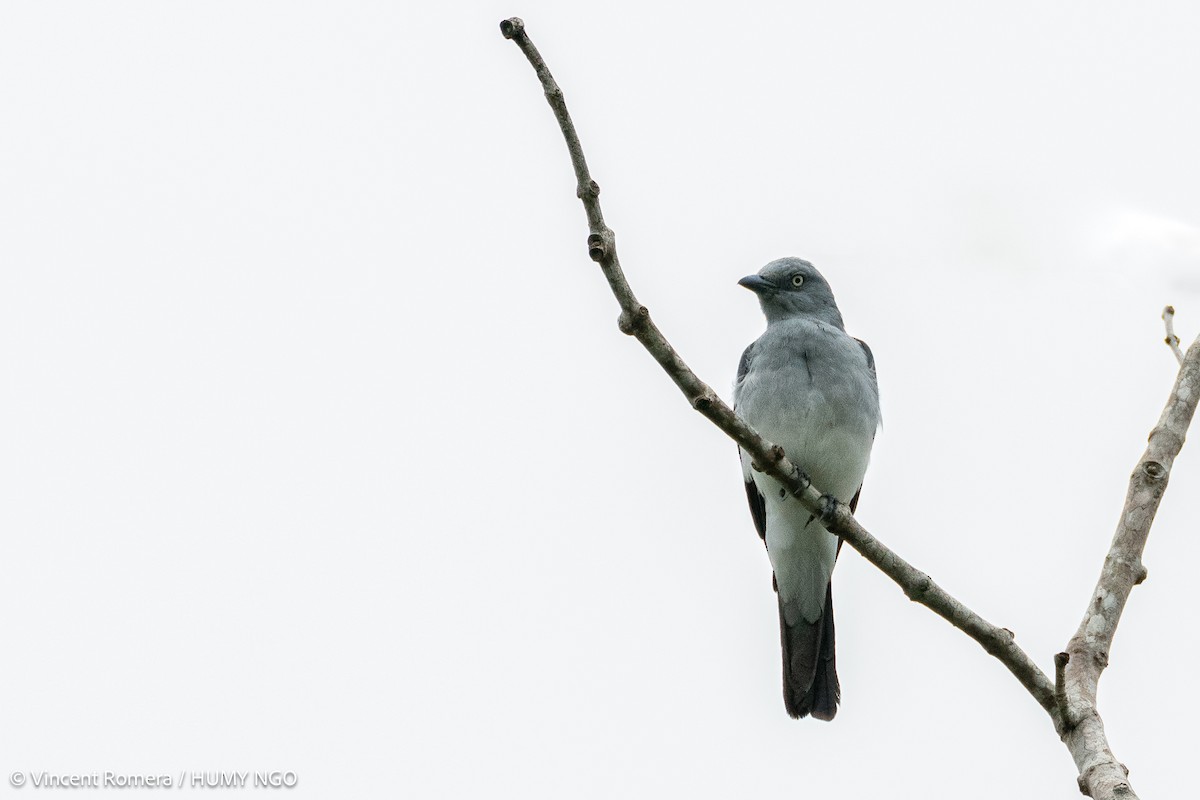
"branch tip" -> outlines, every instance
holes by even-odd
[[[499,26],[502,34],[506,39],[511,39],[524,33],[524,25],[523,20],[517,17],[513,17],[500,22]]]
[[[1182,366],[1184,359],[1184,354],[1181,349],[1181,341],[1174,331],[1173,322],[1175,311],[1173,305],[1167,305],[1161,315],[1165,325],[1166,333],[1165,342],[1172,351],[1176,357],[1178,362]]]

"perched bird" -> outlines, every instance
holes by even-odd
[[[786,257],[767,264],[759,273],[738,281],[757,295],[768,324],[765,333],[745,350],[739,365],[734,393],[735,411],[771,443],[782,446],[789,459],[810,478],[815,488],[856,508],[874,437],[881,420],[874,357],[865,343],[848,335],[828,282],[810,262]],[[808,716],[830,721],[836,713],[841,694],[836,671],[831,575],[841,543],[775,479],[753,469],[749,455],[739,451],[753,521],[766,546],[773,571],[779,609],[783,663],[783,692],[786,709],[794,719]]]

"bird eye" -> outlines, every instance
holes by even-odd
[[[804,277],[798,274],[792,277],[792,283],[793,287],[799,288],[804,282]]]

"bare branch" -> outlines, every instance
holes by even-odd
[[[648,310],[637,301],[619,265],[613,232],[605,226],[598,199],[599,188],[591,178],[562,93],[527,34],[522,21],[514,17],[501,23],[501,33],[515,42],[533,66],[566,140],[591,230],[588,243],[590,257],[598,262],[621,308],[619,330],[638,339],[682,391],[693,407],[738,443],[760,469],[782,483],[811,513],[824,515],[826,526],[897,583],[911,600],[924,605],[967,634],[1004,665],[1050,715],[1058,730],[1062,727],[1052,682],[1014,640],[1013,633],[986,621],[876,539],[857,522],[843,503],[827,509],[820,491],[787,458],[782,448],[765,440],[737,416],[712,389],[695,375],[651,320]]]
[[[648,310],[637,301],[619,265],[613,232],[604,223],[598,199],[599,186],[592,180],[562,93],[518,18],[501,22],[502,34],[515,42],[533,65],[566,140],[591,232],[588,238],[589,257],[598,262],[621,309],[619,330],[638,339],[685,395],[692,406],[738,443],[758,468],[783,484],[810,512],[821,515],[825,525],[899,585],[909,598],[927,607],[967,634],[1007,668],[1046,711],[1077,763],[1080,790],[1098,800],[1136,798],[1127,781],[1128,770],[1111,754],[1096,706],[1096,688],[1117,623],[1132,586],[1144,580],[1147,573],[1139,560],[1174,458],[1180,451],[1200,394],[1200,338],[1183,357],[1175,337],[1173,346],[1183,365],[1169,401],[1131,480],[1125,510],[1087,614],[1065,652],[1056,655],[1054,683],[1014,641],[1013,633],[986,621],[868,533],[841,502],[828,506],[822,494],[786,456],[782,448],[763,439],[695,375],[651,320]],[[1173,344],[1172,307],[1164,311],[1168,344]]]
[[[1173,322],[1175,311],[1172,305],[1167,305],[1161,315],[1165,325],[1166,333],[1165,343],[1171,348],[1181,366],[1183,363],[1184,355],[1180,347],[1181,342],[1179,337],[1175,334]]]
[[[1109,652],[1118,623],[1133,586],[1143,582],[1147,572],[1140,561],[1158,506],[1167,486],[1170,470],[1182,447],[1200,395],[1200,337],[1188,349],[1166,407],[1149,438],[1148,446],[1131,475],[1125,505],[1095,590],[1081,624],[1066,648],[1069,658],[1062,676],[1065,698],[1070,710],[1063,737],[1079,769],[1081,788],[1095,800],[1136,797],[1128,783],[1126,768],[1116,759],[1108,745],[1096,702],[1098,681],[1109,660]],[[1164,314],[1171,343],[1170,318],[1174,310],[1169,306]]]

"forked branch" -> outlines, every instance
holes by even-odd
[[[1126,499],[1108,555],[1082,621],[1066,650],[1055,657],[1064,664],[1058,684],[1064,703],[1063,737],[1079,769],[1080,790],[1097,800],[1136,797],[1127,780],[1128,770],[1115,758],[1107,742],[1102,720],[1097,711],[1097,683],[1109,660],[1109,653],[1118,622],[1133,587],[1148,577],[1141,558],[1159,503],[1166,489],[1171,468],[1182,447],[1200,395],[1200,337],[1180,356],[1181,367],[1165,409],[1150,435],[1147,447],[1130,478]],[[1178,352],[1178,343],[1171,326],[1172,308],[1168,306],[1163,316],[1168,330],[1167,343]]]
[[[599,187],[588,170],[579,139],[561,91],[518,17],[501,22],[501,33],[519,47],[534,68],[565,139],[589,225],[588,254],[600,267],[621,309],[618,325],[621,332],[635,337],[668,374],[693,407],[733,439],[752,458],[756,466],[783,484],[811,513],[824,515],[827,527],[897,583],[909,598],[927,607],[970,637],[1001,662],[1044,709],[1080,766],[1080,789],[1091,790],[1093,798],[1133,796],[1127,783],[1107,795],[1099,792],[1115,766],[1120,767],[1108,748],[1095,707],[1094,682],[1087,684],[1091,671],[1081,662],[1106,649],[1130,588],[1141,573],[1140,554],[1171,463],[1180,446],[1200,388],[1200,339],[1189,351],[1170,403],[1155,433],[1163,432],[1153,458],[1147,457],[1139,469],[1148,485],[1139,484],[1137,524],[1141,542],[1130,542],[1119,532],[1108,561],[1097,592],[1101,606],[1123,591],[1114,613],[1106,608],[1107,639],[1092,637],[1076,647],[1076,641],[1055,659],[1057,680],[1053,683],[1015,642],[1012,633],[983,619],[871,535],[855,519],[844,504],[826,508],[821,493],[787,457],[782,448],[763,439],[734,413],[707,384],[700,380],[661,333],[628,284],[617,257],[615,235],[604,221],[599,201]],[[1109,577],[1110,562],[1120,566],[1118,578]],[[1183,408],[1190,390],[1191,408]],[[1091,613],[1080,630],[1086,633]],[[1153,495],[1152,509],[1144,490]],[[1131,482],[1130,503],[1135,497]]]

